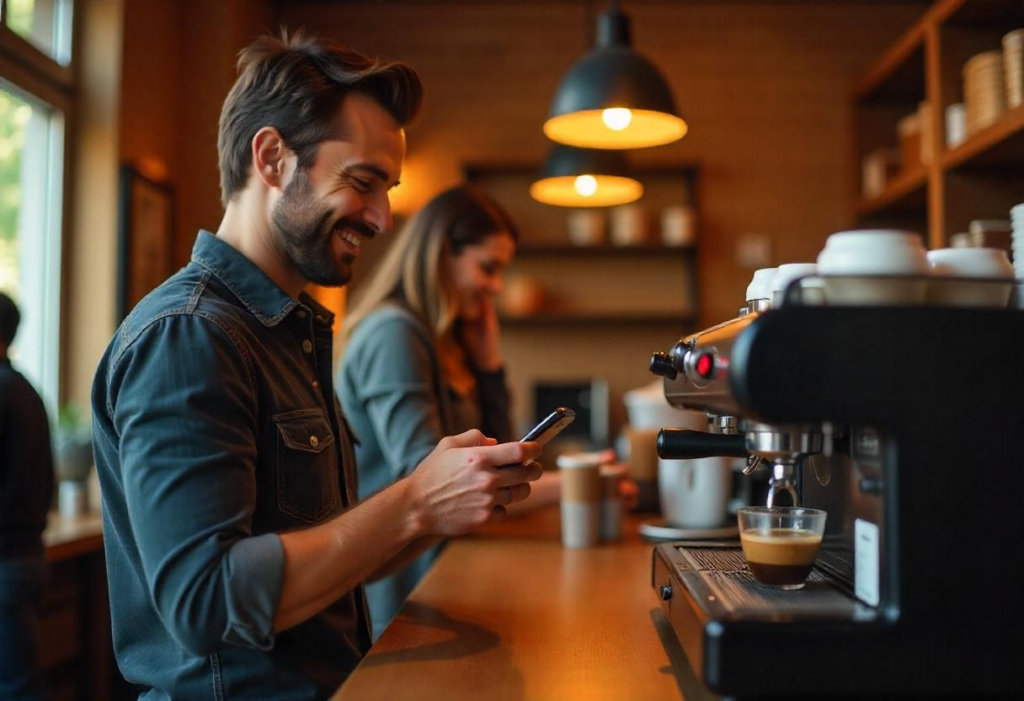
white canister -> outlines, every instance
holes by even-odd
[[[583,209],[570,212],[567,219],[569,238],[572,244],[578,246],[596,246],[605,243],[606,237],[606,218],[604,213],[594,210]]]
[[[945,114],[945,139],[947,148],[954,148],[964,141],[966,137],[966,115],[965,108],[963,103],[954,103],[946,107]]]
[[[637,204],[630,204],[616,207],[611,211],[611,218],[610,237],[613,244],[619,246],[639,246],[647,243],[647,212],[644,206]]]
[[[696,213],[692,207],[684,205],[677,205],[664,208],[661,214],[661,231],[662,243],[667,246],[680,247],[685,247],[694,245],[696,241]]]

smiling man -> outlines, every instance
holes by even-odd
[[[341,286],[350,279],[362,242],[392,228],[388,192],[399,180],[405,149],[404,127],[419,110],[422,89],[415,71],[401,64],[376,62],[328,40],[262,38],[242,53],[237,79],[221,114],[219,145],[224,217],[215,235],[201,230],[190,263],[139,303],[118,330],[99,366],[93,389],[94,446],[103,492],[106,548],[115,649],[125,679],[143,687],[142,699],[316,699],[331,694],[364,655],[371,641],[361,584],[397,570],[442,537],[461,535],[504,515],[504,506],[526,497],[539,468],[505,467],[537,456],[538,444],[496,444],[476,430],[444,439],[410,476],[357,505],[352,435],[336,401],[332,384],[332,315],[302,291],[308,282]]]

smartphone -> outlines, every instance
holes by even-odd
[[[520,442],[537,442],[544,446],[574,421],[576,415],[573,409],[563,407],[559,407],[524,435]],[[531,464],[534,460],[528,460],[523,466]]]

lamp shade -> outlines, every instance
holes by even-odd
[[[619,205],[635,201],[643,195],[643,187],[640,182],[628,176],[628,168],[624,155],[615,151],[583,149],[559,145],[553,148],[545,162],[539,179],[530,186],[530,194],[535,200],[551,205],[571,207],[599,207]]]
[[[679,115],[670,89],[664,78],[655,66],[631,48],[629,19],[613,4],[599,17],[596,46],[568,70],[554,96],[544,128],[545,134],[555,142],[579,147],[609,149],[635,149],[666,144],[682,138],[688,130],[687,124]]]

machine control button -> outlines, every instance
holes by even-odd
[[[703,353],[697,356],[694,364],[694,368],[698,376],[707,380],[713,379],[716,373],[715,359],[712,353]]]
[[[652,354],[649,368],[651,373],[660,376],[665,377],[671,380],[675,380],[677,376],[678,372],[672,358],[668,354],[661,352],[656,352]]]
[[[673,594],[673,590],[671,585],[662,585],[659,590],[660,599],[663,601],[667,601],[671,599]]]

